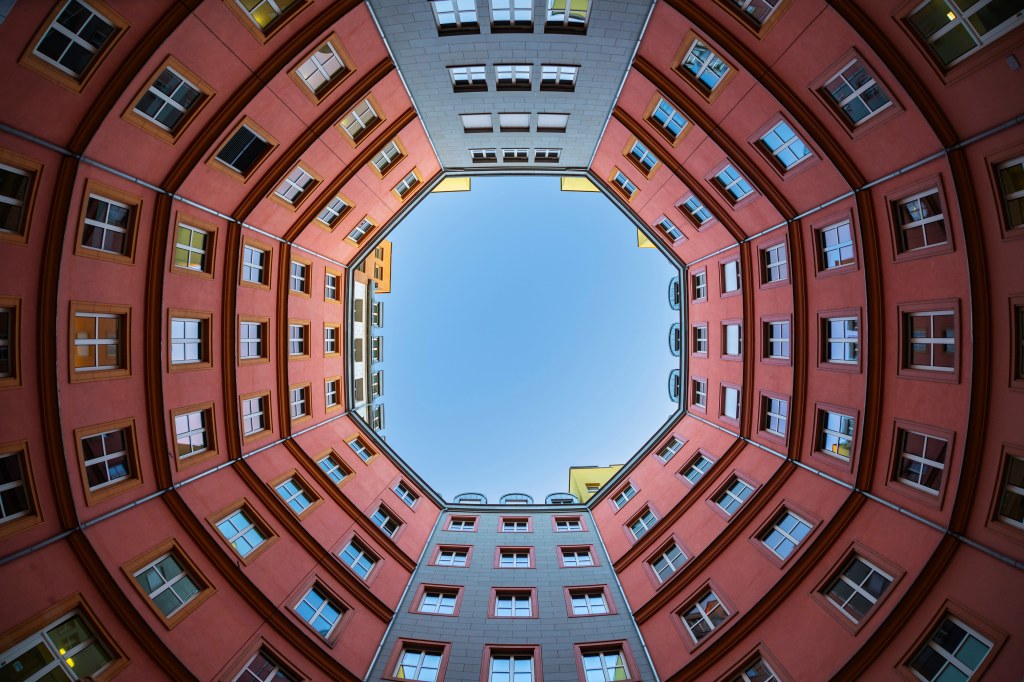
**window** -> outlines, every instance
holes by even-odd
[[[584,530],[581,519],[578,517],[572,517],[570,518],[554,519],[555,531],[558,532],[578,532]]]
[[[394,669],[392,674],[393,678],[434,682],[439,679],[440,672],[443,667],[445,648],[436,649],[422,646],[418,644],[406,644],[399,650]]]
[[[258,133],[250,125],[242,124],[217,153],[215,158],[230,170],[238,174],[244,181],[275,145],[264,136]]]
[[[447,615],[451,615],[455,614],[458,597],[458,591],[430,587],[425,589],[423,593],[417,608],[417,612],[424,613]]]
[[[903,313],[903,321],[906,343],[903,366],[905,368],[941,372],[950,372],[954,371],[956,356],[955,315],[953,310]]]
[[[770,154],[772,159],[782,171],[788,171],[804,160],[811,156],[811,151],[804,142],[785,121],[780,121],[759,139],[762,148]]]
[[[173,261],[174,267],[193,272],[211,274],[213,263],[212,251],[213,241],[213,233],[184,223],[179,223],[176,228]]]
[[[1024,227],[1024,157],[1022,157],[1000,165],[996,169],[1002,201],[1006,231]]]
[[[558,163],[560,160],[561,149],[545,148],[539,148],[535,150],[534,162],[543,162]]]
[[[786,560],[797,546],[804,540],[811,530],[812,525],[788,509],[783,509],[775,518],[770,527],[760,534],[759,539],[775,556],[782,560]]]
[[[375,227],[374,223],[368,218],[364,217],[349,233],[346,238],[358,244],[367,233]]]
[[[936,187],[900,200],[893,203],[893,212],[897,229],[897,252],[902,253],[930,248],[948,243],[948,239],[940,196]]]
[[[76,90],[80,88],[93,68],[113,45],[124,27],[119,17],[111,13],[109,18],[82,0],[68,0],[56,14],[52,21],[42,33],[32,52],[32,56],[61,74],[68,75]]]
[[[525,89],[529,89],[531,84],[531,70],[532,68],[530,64],[495,64],[496,86],[498,90]],[[502,128],[506,127],[504,122],[502,122]],[[527,118],[526,128],[529,124]]]
[[[340,405],[340,396],[341,384],[340,379],[336,378],[325,379],[325,409],[330,410]]]
[[[731,71],[730,66],[699,39],[694,39],[684,55],[678,68],[680,74],[703,94],[707,96],[726,83]]]
[[[594,566],[595,562],[593,557],[589,548],[581,547],[575,548],[561,548],[561,563],[562,567],[581,567]]]
[[[383,361],[383,336],[375,336],[371,338],[371,361],[375,363]]]
[[[416,171],[411,171],[408,175],[403,178],[393,189],[400,199],[404,200],[410,192],[421,183],[420,179]]]
[[[496,149],[490,148],[485,149],[469,149],[473,163],[490,163],[497,162]]]
[[[849,220],[820,229],[816,230],[816,238],[819,254],[819,262],[818,267],[819,271],[825,271],[855,264],[855,254],[851,226]]]
[[[779,682],[780,678],[763,658],[759,657],[750,662],[737,672],[739,674],[731,678],[729,682]]]
[[[537,132],[551,132],[562,133],[566,132],[569,116],[569,114],[555,113],[538,113],[537,118]]]
[[[303,3],[298,0],[236,0],[239,6],[251,20],[265,34],[269,28],[276,28],[275,24],[291,9],[301,7]]]
[[[731,164],[726,164],[714,177],[714,183],[720,190],[724,192],[731,203],[735,204],[754,193],[753,187],[749,183]]]
[[[209,366],[209,327],[210,317],[201,318],[181,317],[172,317],[170,321],[170,327],[171,365],[198,365]]]
[[[134,424],[130,421],[76,430],[75,434],[79,444],[83,477],[87,490],[87,496],[93,501],[118,493],[140,482],[138,470],[138,455],[135,441]]]
[[[683,622],[694,642],[698,643],[724,622],[730,614],[713,590],[708,589],[685,611],[680,613]]]
[[[907,18],[908,23],[928,46],[941,65],[950,67],[1012,29],[1024,21],[1019,5],[989,0],[971,3],[945,0],[932,0],[921,3]]]
[[[351,540],[339,555],[343,563],[349,566],[361,579],[366,580],[372,570],[378,561],[376,557],[370,553],[362,544],[355,540]]]
[[[517,148],[509,149],[507,148],[502,150],[503,152],[503,156],[502,160],[505,162],[524,162],[528,161],[529,150],[524,148]]]
[[[614,496],[613,503],[617,509],[621,509],[636,493],[636,489],[631,484],[627,484],[627,486]]]
[[[301,517],[306,512],[311,509],[315,502],[319,501],[302,481],[297,476],[293,475],[274,485],[274,489],[289,508],[297,515]]]
[[[541,90],[555,90],[570,91],[574,90],[579,71],[579,66],[557,65],[543,64],[541,67]]]
[[[260,648],[258,651],[237,676],[233,678],[233,682],[299,682],[299,678],[289,669],[284,666],[265,648]]]
[[[363,462],[367,462],[373,457],[373,453],[369,450],[359,437],[347,442],[350,448]]]
[[[563,31],[582,32],[586,30],[590,0],[547,0],[547,9],[545,31]]]
[[[616,171],[612,181],[615,187],[624,195],[627,200],[631,200],[637,191],[637,187],[620,171]]]
[[[320,46],[291,73],[311,95],[314,101],[318,102],[335,86],[348,75],[350,69],[342,55],[340,47],[333,36]]]
[[[244,437],[251,437],[262,432],[270,430],[269,398],[268,394],[262,394],[257,396],[241,399],[242,432]]]
[[[609,603],[603,588],[581,588],[568,590],[571,614],[575,616],[601,615],[610,613]]]
[[[858,363],[858,319],[854,317],[823,318],[823,361],[828,363],[853,364]]]
[[[681,209],[686,217],[698,228],[712,220],[714,216],[696,196],[691,196],[681,203]]]
[[[456,66],[448,67],[450,78],[455,92],[478,91],[487,89],[484,65],[474,65],[470,66]]]
[[[325,290],[324,294],[325,300],[338,302],[340,300],[338,288],[338,275],[330,272],[325,273]]]
[[[451,547],[441,547],[438,552],[435,563],[441,566],[451,566],[464,567],[468,565],[468,556],[469,552],[467,548]]]
[[[532,27],[532,14],[533,4],[532,0],[491,0],[491,11],[493,27],[497,29],[528,29]]]
[[[526,592],[496,591],[495,595],[493,617],[523,618],[530,618],[534,616],[533,607],[533,598],[531,592]]]
[[[296,604],[294,608],[299,617],[311,626],[315,632],[325,639],[329,639],[332,632],[341,620],[347,610],[331,598],[325,589],[315,583],[305,594],[301,600]]]
[[[269,251],[253,245],[245,244],[243,248],[242,269],[242,282],[265,286],[269,285]]]
[[[439,34],[447,32],[478,32],[479,28],[476,9],[475,0],[430,0]]]
[[[309,291],[309,275],[310,265],[308,264],[293,260],[290,267],[290,291],[298,293],[308,295]]]
[[[30,473],[27,467],[28,460],[24,448],[13,452],[9,451],[0,455],[0,528],[17,519],[36,516]]]
[[[499,113],[499,127],[502,132],[528,132],[530,128],[530,113]]]
[[[635,140],[629,150],[628,157],[645,175],[650,175],[659,163],[658,158],[642,143],[638,140]]]
[[[666,463],[672,459],[675,454],[679,452],[683,445],[683,442],[677,438],[673,437],[670,441],[663,446],[657,453],[657,455],[662,461]]]
[[[394,167],[405,156],[399,147],[396,140],[392,140],[377,154],[371,160],[372,165],[380,176],[386,175],[388,171]]]
[[[675,106],[663,98],[659,97],[648,118],[655,129],[673,144],[679,139],[688,124],[687,119],[679,112]]]
[[[268,535],[256,522],[254,513],[243,505],[215,523],[216,528],[222,536],[242,558],[246,558],[267,541]]]
[[[607,649],[583,651],[581,655],[584,677],[587,682],[608,682],[632,679],[632,673],[627,665],[625,655],[620,647]]]
[[[1019,529],[1024,529],[1024,461],[1021,457],[1007,456],[1004,470],[1001,481],[1001,491],[997,513],[999,519]]]
[[[378,398],[382,395],[382,378],[383,374],[382,371],[376,371],[372,373],[371,380],[371,400]]]
[[[476,517],[452,517],[449,522],[448,531],[464,532],[475,532]]]
[[[351,209],[351,205],[339,196],[333,197],[318,215],[317,220],[328,227],[333,227],[338,220],[344,216]]]
[[[173,551],[162,555],[133,571],[133,577],[142,591],[165,620],[169,619],[197,597],[207,587],[190,572],[190,565],[183,560],[179,552]]]
[[[696,458],[690,463],[683,473],[683,477],[692,485],[696,484],[704,476],[714,463],[713,460],[702,454],[698,454]]]
[[[32,196],[34,192],[36,173],[4,163],[0,163],[0,235],[16,235],[24,238],[26,230]],[[2,160],[7,160],[5,153]]]
[[[534,682],[534,655],[527,653],[518,654],[504,653],[491,653],[489,658],[487,682]],[[548,0],[553,3],[558,0]]]
[[[318,185],[321,179],[317,177],[309,170],[300,165],[294,168],[283,180],[274,192],[274,196],[289,206],[294,207],[299,205],[304,197],[314,188]]]
[[[887,108],[892,104],[889,96],[876,81],[874,75],[856,58],[849,62],[825,83],[823,90],[829,102],[841,115],[848,126],[856,127]]]
[[[722,401],[721,414],[724,418],[736,421],[739,421],[740,401],[740,392],[738,388],[730,386],[722,386]]]
[[[784,439],[786,436],[786,432],[788,408],[788,401],[784,399],[765,395],[762,399],[762,428],[768,433]]]
[[[699,325],[692,328],[693,340],[693,353],[706,355],[708,351],[708,331],[706,325]]]
[[[742,351],[741,325],[733,323],[723,324],[723,356],[731,356],[736,357],[741,355]]]
[[[100,253],[129,258],[134,254],[133,242],[136,219],[136,206],[120,202],[104,196],[89,194],[84,214],[84,222],[80,237],[80,243],[86,254],[93,255]]]
[[[371,310],[371,325],[378,328],[383,326],[383,317],[382,315],[383,301],[374,301]]]
[[[772,321],[765,323],[764,328],[765,337],[764,346],[765,356],[770,359],[789,359],[790,355],[790,322],[786,320],[784,321]]]
[[[825,410],[819,410],[819,427],[818,450],[847,462],[850,462],[853,444],[854,417]]]
[[[338,347],[339,327],[336,325],[328,325],[324,327],[324,355],[334,355],[338,354]]]
[[[289,356],[309,356],[309,324],[301,324],[289,323]]]
[[[676,226],[667,217],[663,217],[656,223],[656,227],[660,228],[662,231],[670,241],[675,242],[683,238],[683,232]]]
[[[946,614],[926,641],[907,664],[918,677],[927,682],[943,680],[967,680],[972,678],[979,669],[993,647],[992,643],[960,620]]]
[[[706,409],[707,405],[707,383],[706,379],[691,378],[691,404],[695,407]]]
[[[823,592],[827,599],[848,618],[855,623],[859,623],[870,611],[894,579],[860,556],[855,554],[846,563],[844,567]]]
[[[898,427],[896,436],[897,446],[897,458],[895,476],[898,481],[919,490],[935,495],[939,493],[943,480],[948,443],[945,439]]]
[[[410,508],[415,506],[419,496],[412,491],[404,482],[399,482],[393,489],[393,491],[399,499],[400,499]]]
[[[155,126],[161,137],[173,141],[176,133],[180,132],[188,121],[198,110],[209,93],[204,91],[204,86],[199,85],[198,79],[190,73],[176,60],[168,60],[168,64],[164,66],[156,77],[138,98],[132,108],[132,114],[126,117],[130,120],[137,116],[146,124],[143,128],[148,130]]]
[[[74,336],[72,340],[73,360],[73,380],[124,375],[128,373],[126,334],[128,328],[128,319],[127,308],[111,306],[99,306],[88,308],[79,304],[72,304]],[[106,312],[106,310],[116,311],[125,310],[126,312]]]
[[[737,9],[742,17],[756,28],[762,27],[781,4],[782,0],[731,0],[731,4]],[[754,680],[761,680],[761,677],[751,677],[748,682],[754,682]],[[764,679],[768,680],[767,673]],[[744,676],[750,673],[744,672]],[[749,667],[752,669],[757,665]]]
[[[493,128],[492,114],[460,114],[461,121],[465,132],[490,132]]]
[[[497,568],[532,568],[532,550],[529,548],[498,548],[498,555]]]
[[[638,540],[650,530],[657,523],[657,518],[649,508],[645,508],[641,514],[631,521],[629,525],[630,530],[634,539]]]
[[[333,483],[339,484],[348,476],[352,474],[344,465],[339,462],[334,453],[322,457],[317,464]]]
[[[503,518],[501,522],[501,532],[506,533],[523,533],[530,532],[530,520],[527,518]]]
[[[265,342],[266,336],[266,323],[255,321],[244,321],[239,322],[239,356],[241,360],[248,360],[265,359],[267,355]]]
[[[289,393],[290,416],[293,421],[310,416],[309,393],[309,384],[302,386],[290,388]]]
[[[371,517],[371,521],[376,525],[387,535],[393,538],[401,527],[402,523],[392,516],[385,507],[379,506]]]
[[[682,394],[681,374],[678,369],[672,369],[669,374],[667,387],[670,400],[677,403],[680,402]]]
[[[721,264],[722,274],[722,294],[738,292],[741,288],[741,283],[740,264],[739,260],[732,260]]]
[[[748,498],[753,491],[753,488],[743,480],[734,476],[722,491],[714,498],[714,502],[724,511],[727,516],[732,516]]]
[[[664,583],[667,579],[684,565],[687,559],[685,555],[675,542],[673,542],[653,560],[650,564],[660,582]]]
[[[370,100],[365,99],[339,121],[341,128],[352,141],[356,142],[363,138],[381,120]],[[379,172],[383,172],[376,162],[377,156],[374,160]],[[385,168],[391,163],[389,162],[382,164]]]

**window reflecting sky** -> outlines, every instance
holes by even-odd
[[[625,463],[675,410],[667,391],[668,372],[679,364],[668,349],[669,328],[679,315],[668,306],[667,289],[675,270],[656,249],[637,249],[635,226],[600,193],[561,192],[556,177],[473,177],[471,192],[428,195],[393,233],[392,293],[379,296],[385,307],[384,397],[388,443],[448,501],[462,491],[483,492],[492,503],[507,492],[526,492],[542,503],[545,494],[567,490],[569,466]]]

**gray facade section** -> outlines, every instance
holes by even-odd
[[[624,642],[632,656],[630,675],[642,680],[655,680],[630,612],[620,592],[597,530],[592,527],[590,515],[580,506],[571,510],[535,507],[493,506],[486,511],[445,512],[403,599],[368,680],[392,679],[402,639],[451,644],[444,682],[479,682],[486,679],[484,645],[539,645],[544,682],[579,682],[579,673],[573,645],[600,642]],[[537,596],[537,618],[490,618],[492,588],[496,587],[535,588]],[[565,597],[565,587],[607,585],[606,593],[617,613],[570,618]],[[421,585],[459,586],[462,590],[460,607],[456,616],[416,614]],[[534,568],[494,568],[497,547],[533,547]],[[431,566],[439,545],[472,546],[469,567]],[[561,568],[559,561],[560,546],[590,545],[598,566]],[[499,531],[502,517],[531,517],[531,533],[503,533]],[[583,519],[584,532],[555,532],[551,521],[553,517],[572,516]],[[448,531],[450,517],[477,516],[476,532]]]
[[[533,24],[530,32],[493,32],[491,0],[475,0],[479,33],[439,36],[430,1],[368,0],[445,170],[466,168],[551,169],[588,167],[646,22],[651,5],[650,0],[590,0],[586,34],[545,32],[548,0],[533,0]],[[541,66],[547,64],[580,66],[574,92],[540,91]],[[494,64],[531,64],[531,83],[529,91],[496,90]],[[487,90],[478,92],[454,92],[448,66],[485,65]],[[498,113],[530,113],[530,132],[499,132]],[[566,133],[537,132],[537,113],[569,114]],[[493,114],[493,132],[465,133],[459,114]],[[475,164],[471,161],[470,148],[496,148],[498,163]],[[502,162],[502,148],[529,148],[529,160],[524,163]],[[543,148],[562,149],[559,164],[534,162],[534,150]]]

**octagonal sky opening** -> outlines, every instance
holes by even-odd
[[[670,307],[667,290],[678,269],[655,248],[637,248],[637,228],[610,199],[598,192],[562,192],[557,176],[476,176],[470,192],[428,194],[387,237],[392,243],[391,292],[378,297],[385,307],[383,379],[387,442],[447,500],[466,490],[482,492],[493,502],[506,492],[526,492],[540,502],[548,493],[567,490],[568,467],[625,463],[678,408],[666,389],[670,372],[681,364],[669,349],[669,331],[681,314]]]

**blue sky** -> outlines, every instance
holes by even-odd
[[[380,296],[385,308],[384,395],[388,443],[446,499],[465,491],[482,492],[493,502],[506,492],[526,492],[540,502],[547,493],[566,491],[569,466],[623,463],[658,429],[675,409],[667,394],[667,375],[679,362],[668,352],[668,329],[679,315],[668,307],[667,286],[676,271],[656,249],[637,249],[635,227],[603,194],[561,192],[556,177],[474,177],[471,192],[431,194],[394,230],[392,293]]]

